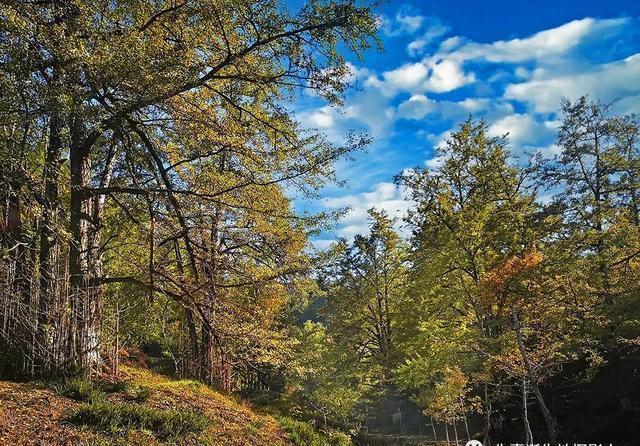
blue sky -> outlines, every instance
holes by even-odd
[[[549,157],[558,151],[555,142],[560,97],[574,98],[586,94],[607,102],[615,100],[615,112],[640,114],[640,1],[546,1],[459,0],[453,1],[422,3],[387,2],[380,10],[380,35],[385,48],[384,52],[368,51],[363,60],[349,59],[355,87],[347,93],[344,107],[333,108],[314,97],[302,97],[295,108],[304,126],[319,129],[338,144],[349,130],[365,131],[375,139],[368,150],[339,165],[340,177],[347,180],[346,188],[329,187],[322,191],[322,200],[298,204],[306,208],[333,210],[346,207],[351,208],[334,230],[319,237],[313,243],[321,249],[337,236],[349,237],[367,230],[367,209],[373,206],[384,209],[394,216],[401,217],[409,205],[392,181],[394,175],[413,166],[437,166],[434,150],[461,121],[471,114],[490,123],[490,131],[496,135],[510,133],[510,149],[515,155],[538,151]]]

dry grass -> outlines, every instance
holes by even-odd
[[[163,445],[252,446],[284,446],[289,444],[285,434],[276,420],[271,417],[258,414],[242,404],[195,381],[176,381],[143,369],[124,367],[121,378],[130,384],[129,388],[143,387],[149,390],[142,402],[131,403],[131,393],[126,391],[110,393],[106,396],[108,402],[118,404],[140,404],[150,409],[169,412],[186,411],[199,413],[211,421],[202,433],[188,433],[178,438],[162,440],[149,431],[133,430],[116,434],[93,427],[80,427],[69,422],[73,414],[79,410],[81,403],[57,394],[54,390],[28,383],[0,382],[0,445],[24,446],[51,446],[70,445],[104,446],[108,445],[147,446]]]

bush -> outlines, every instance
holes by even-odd
[[[96,383],[99,389],[106,393],[121,393],[127,391],[129,387],[128,383],[124,381],[108,381],[99,381]]]
[[[350,436],[342,432],[337,431],[333,431],[328,434],[329,440],[329,444],[332,446],[353,446],[352,440]]]
[[[189,433],[197,434],[205,430],[209,424],[209,420],[201,414],[195,412],[175,410],[165,411],[135,404],[116,404],[102,401],[82,405],[69,420],[75,424],[89,426],[112,433],[116,433],[133,429],[139,429],[148,430],[158,437],[163,439],[183,436]]]
[[[93,381],[83,376],[77,376],[73,377],[67,377],[44,382],[45,386],[51,388],[57,393],[62,396],[79,401],[86,402],[92,402],[104,400],[106,397],[106,393],[112,393],[123,392],[128,389],[128,384],[123,381],[100,381],[102,380]]]
[[[79,401],[90,402],[96,402],[104,399],[105,395],[96,384],[87,378],[79,377],[69,379],[56,382],[51,385],[51,386],[59,395]]]
[[[308,423],[285,417],[280,419],[280,424],[287,434],[289,440],[296,446],[326,446],[319,433]]]
[[[342,432],[332,431],[326,434],[318,431],[309,423],[292,419],[287,417],[283,417],[279,420],[282,427],[287,434],[289,440],[296,446],[352,446],[353,444],[350,437]]]

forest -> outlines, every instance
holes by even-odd
[[[640,423],[640,120],[587,92],[576,98],[558,97],[557,154],[512,154],[509,133],[495,137],[487,120],[469,115],[436,150],[438,165],[398,171],[394,181],[404,192],[409,211],[401,220],[374,206],[369,211],[369,232],[335,240],[326,250],[314,249],[312,239],[334,227],[345,212],[300,210],[295,200],[318,200],[324,187],[341,183],[339,163],[371,145],[370,135],[352,131],[339,145],[320,130],[301,125],[293,105],[302,91],[340,107],[351,84],[346,55],[382,49],[376,5],[349,0],[310,0],[293,12],[274,0],[77,0],[7,1],[0,6],[0,380],[37,382],[72,377],[116,379],[134,358],[160,374],[200,382],[219,392],[249,401],[251,406],[312,425],[321,432],[343,432],[345,445],[464,444],[473,438],[486,445],[574,442],[636,444]]]

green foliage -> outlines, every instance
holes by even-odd
[[[315,429],[315,428],[308,423],[284,417],[280,419],[280,424],[287,434],[289,440],[293,442],[294,445],[299,446],[323,446],[321,436]]]
[[[324,433],[317,430],[309,423],[292,419],[293,418],[283,417],[278,420],[287,434],[289,440],[296,446],[352,446],[353,444],[350,437],[343,433],[335,431]]]
[[[140,385],[136,385],[128,388],[127,391],[128,395],[135,401],[140,403],[145,402],[150,398],[152,392],[150,388],[146,386]]]
[[[322,324],[307,321],[303,326],[293,331],[293,336],[296,341],[295,352],[288,373],[288,390],[283,396],[283,403],[289,412],[301,411],[311,417],[324,420],[326,418],[338,420],[346,424],[357,421],[359,416],[357,407],[361,402],[367,389],[365,385],[367,381],[353,360],[352,353],[337,345]]]
[[[120,393],[124,392],[128,390],[130,386],[126,381],[116,380],[101,380],[96,382],[97,387],[101,390],[106,393]]]
[[[350,436],[342,432],[336,431],[332,431],[328,433],[329,445],[332,446],[353,446],[352,440]]]
[[[361,363],[367,362],[379,370],[372,372],[382,377],[387,374],[394,361],[396,318],[397,312],[405,295],[407,264],[407,248],[393,228],[395,221],[384,212],[373,209],[369,209],[370,229],[368,234],[356,236],[351,245],[342,240],[334,247],[335,257],[331,266],[324,271],[323,284],[327,290],[325,307],[322,313],[326,316],[328,330],[345,350],[360,358]]]
[[[51,386],[59,395],[79,401],[90,402],[97,402],[102,400],[106,397],[103,391],[95,382],[83,377],[77,377],[52,383]]]
[[[114,434],[134,429],[151,431],[158,437],[163,439],[180,437],[190,433],[197,434],[205,430],[210,423],[209,419],[196,412],[180,410],[162,410],[136,404],[116,404],[102,401],[84,404],[70,417],[70,421],[75,424],[88,426]]]

